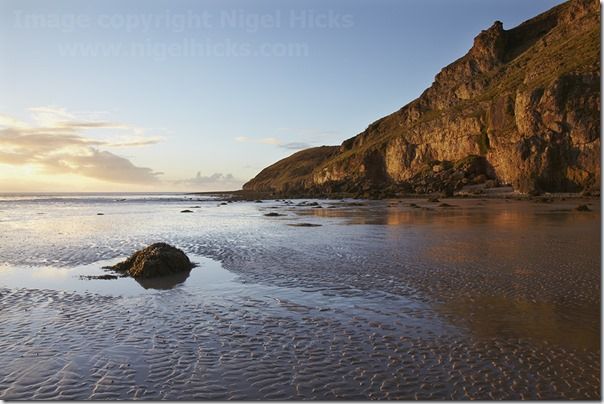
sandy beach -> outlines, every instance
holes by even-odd
[[[534,198],[530,200],[461,198],[431,202],[420,198],[377,201],[304,200],[225,203],[186,195],[150,196],[130,197],[3,198],[0,209],[0,399],[334,399],[600,399],[600,200],[592,198]],[[101,267],[123,259],[137,249],[156,241],[166,241],[184,250],[197,265],[186,278],[170,284],[143,285],[130,278],[111,280],[84,280],[82,276],[105,273]],[[585,204],[590,211],[577,211],[575,207]],[[282,216],[264,216],[273,211]],[[289,226],[304,223],[318,226]]]

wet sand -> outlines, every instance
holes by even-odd
[[[100,207],[49,209],[44,214],[19,221],[12,211],[0,218],[11,232],[0,233],[0,318],[0,399],[355,399],[378,398],[403,399],[600,399],[600,223],[599,199],[540,202],[508,200],[453,199],[434,202],[415,200],[366,201],[362,206],[336,201],[317,201],[322,208],[271,201],[261,203],[203,204],[190,215],[179,214],[186,205],[102,206],[104,216],[95,216]],[[146,289],[131,279],[81,281],[78,276],[104,273],[100,268],[108,262],[118,261],[140,245],[159,240],[174,243],[200,264],[189,277],[165,289]],[[587,202],[591,212],[576,212],[575,206]],[[302,222],[321,226],[289,226]],[[271,211],[285,216],[264,217]]]

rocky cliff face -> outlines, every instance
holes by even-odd
[[[343,142],[341,146],[307,149],[270,166],[245,185],[243,189],[281,193],[315,193],[352,192],[365,194],[384,189],[417,192],[454,192],[466,184],[489,181],[494,184],[509,184],[521,192],[554,192],[599,190],[600,176],[600,9],[598,0],[572,0],[506,31],[499,20],[477,36],[471,49],[466,55],[441,70],[430,87],[417,99],[392,114],[373,123],[362,133]]]

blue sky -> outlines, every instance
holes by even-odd
[[[189,190],[211,190],[236,187],[256,174],[264,167],[304,147],[338,143],[362,131],[367,125],[419,96],[443,67],[467,53],[475,36],[499,19],[507,30],[561,2],[542,0],[450,0],[240,1],[58,1],[0,0],[0,134],[0,191]]]

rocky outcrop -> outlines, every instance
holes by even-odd
[[[335,147],[323,147],[304,150],[278,162],[244,185],[244,190],[270,192],[278,194],[351,192],[365,194],[386,189],[413,192],[454,192],[467,183],[479,180],[511,185],[520,192],[599,190],[600,174],[600,8],[597,0],[572,0],[507,31],[499,20],[477,36],[471,49],[466,55],[441,70],[431,86],[417,99],[392,114],[372,123],[365,131]],[[469,159],[481,163],[467,168],[461,163]]]
[[[109,269],[126,274],[134,278],[153,278],[171,276],[183,273],[188,273],[194,266],[183,251],[166,243],[156,243],[136,252],[126,260],[113,266],[107,267]]]

